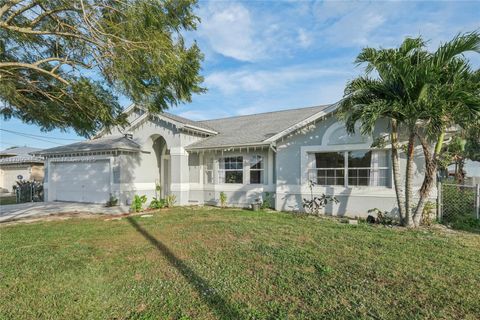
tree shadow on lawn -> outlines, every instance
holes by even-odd
[[[220,317],[226,319],[240,319],[241,316],[236,308],[229,303],[229,301],[221,296],[212,289],[208,281],[196,274],[194,270],[190,267],[182,260],[175,256],[175,254],[165,245],[150,234],[131,217],[126,218],[129,223],[162,254],[172,266],[176,268],[180,273],[193,287],[198,293],[202,300],[209,305],[212,311],[216,313]]]

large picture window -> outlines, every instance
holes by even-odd
[[[324,185],[344,185],[345,161],[343,152],[332,152],[330,153],[319,153],[313,154],[315,161],[315,168],[316,170],[312,172],[316,177],[317,184]]]
[[[264,170],[263,157],[259,155],[253,155],[250,160],[250,184],[263,184],[264,182]]]
[[[243,184],[243,156],[237,156],[235,157],[225,157],[220,159],[219,164],[219,183],[234,183]]]
[[[387,152],[383,150],[356,150],[354,151],[315,153],[309,154],[310,169],[309,170],[309,179],[314,181],[320,185],[360,186],[390,186],[388,159]]]

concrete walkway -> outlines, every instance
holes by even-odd
[[[126,206],[105,207],[105,205],[99,204],[80,203],[72,202],[36,202],[34,203],[25,203],[0,206],[0,223],[3,222],[11,221],[29,218],[39,218],[39,217],[65,213],[79,213],[106,214],[111,215],[128,213],[130,209]]]

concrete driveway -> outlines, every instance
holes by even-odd
[[[101,204],[78,203],[74,202],[35,202],[33,203],[25,203],[0,206],[0,223],[9,221],[13,221],[23,219],[29,219],[58,214],[67,213],[77,213],[106,214],[111,215],[128,213],[130,209],[126,206],[106,207]]]

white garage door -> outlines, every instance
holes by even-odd
[[[104,203],[109,199],[110,193],[110,161],[103,161],[85,162],[75,162],[53,163],[51,167],[51,171],[49,186],[55,194],[54,200],[61,201],[72,201],[98,203]]]

